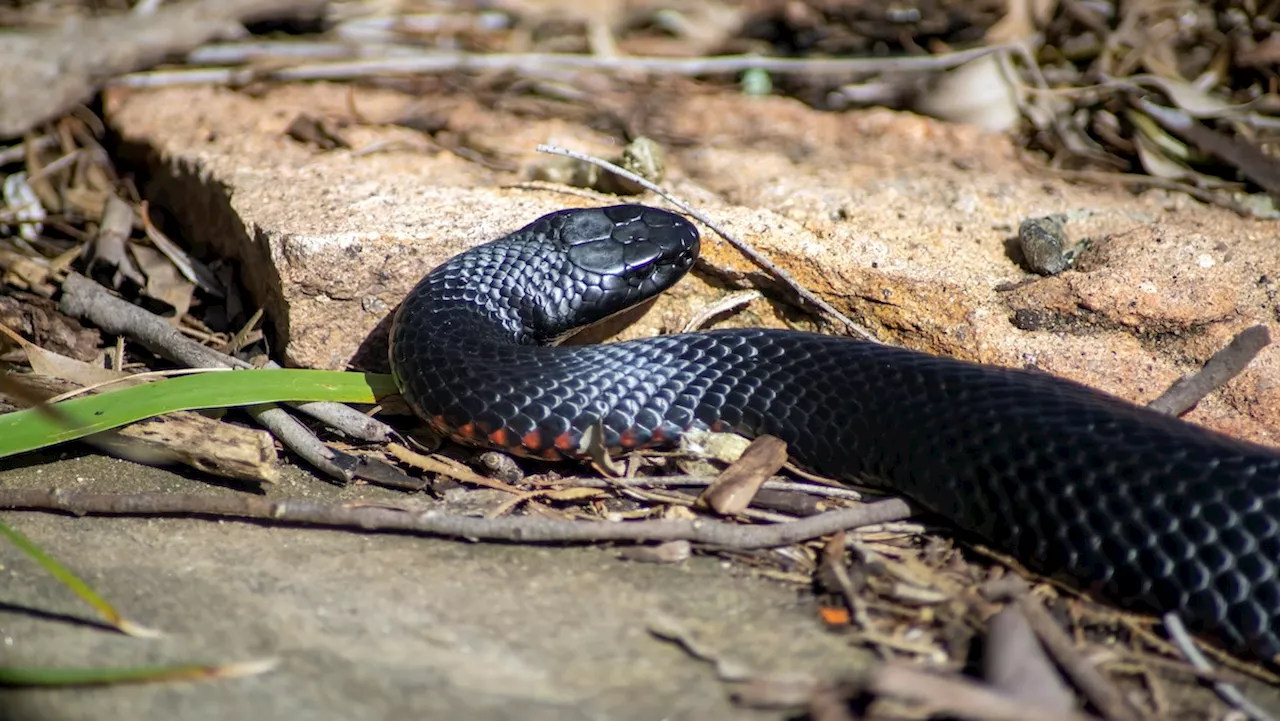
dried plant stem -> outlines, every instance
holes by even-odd
[[[438,73],[512,71],[532,76],[550,74],[559,75],[568,70],[664,75],[697,76],[738,73],[755,70],[778,74],[828,75],[946,70],[986,55],[1008,49],[1004,44],[951,53],[893,58],[783,58],[752,55],[682,58],[543,53],[479,54],[456,52],[436,52],[334,62],[313,62],[281,68],[201,68],[186,70],[132,73],[112,80],[109,85],[131,87],[156,87],[187,84],[241,85],[256,81],[293,81],[346,80],[394,75],[414,75]]]
[[[840,322],[864,340],[878,342],[871,334],[793,278],[790,274],[748,244],[729,233],[705,215],[663,188],[638,175],[600,158],[572,150],[544,144],[537,147],[538,151],[567,157],[593,164],[634,182],[663,198],[716,232],[758,266],[776,278],[802,299]]]
[[[662,541],[685,540],[728,548],[747,549],[779,547],[827,535],[837,531],[902,519],[914,513],[908,503],[894,499],[832,511],[788,523],[747,525],[702,519],[613,522],[574,521],[541,517],[484,518],[446,514],[433,510],[417,512],[365,506],[355,507],[302,500],[272,500],[246,495],[200,495],[163,493],[103,494],[61,490],[0,489],[0,509],[61,511],[79,515],[192,515],[269,520],[280,523],[314,525],[365,531],[398,531],[476,540],[534,543],[583,543],[605,541]]]

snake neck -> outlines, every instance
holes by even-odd
[[[581,328],[593,325],[654,297],[681,279],[692,265],[700,245],[696,227],[677,215],[641,206],[615,207],[554,213],[504,237],[462,253],[430,272],[405,299],[397,316],[396,328],[446,333],[465,330],[469,342],[527,345],[552,345]]]

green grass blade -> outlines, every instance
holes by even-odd
[[[57,417],[36,408],[0,415],[0,458],[80,438],[168,412],[240,406],[287,401],[327,401],[374,404],[380,398],[397,392],[390,375],[315,370],[270,369],[195,374],[173,378],[61,402],[49,407],[57,412]]]
[[[97,610],[114,626],[120,627],[123,619],[113,606],[100,596],[75,574],[46,553],[27,537],[4,523],[0,522],[0,533],[57,579]]]

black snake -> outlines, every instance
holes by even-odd
[[[584,431],[602,427],[606,446],[619,449],[669,445],[688,429],[732,430],[749,436],[768,433],[784,439],[795,459],[821,473],[840,478],[879,481],[1043,572],[1065,572],[1124,606],[1159,613],[1177,611],[1192,629],[1217,637],[1233,649],[1273,659],[1280,655],[1280,452],[1203,429],[1045,373],[976,364],[842,337],[763,329],[701,332],[590,346],[550,346],[566,333],[655,295],[682,278],[700,250],[697,229],[682,217],[650,207],[632,205],[553,212],[506,236],[462,253],[430,272],[407,296],[394,319],[390,357],[397,383],[412,408],[439,430],[461,441],[543,458],[580,457]]]

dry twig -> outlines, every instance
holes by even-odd
[[[602,159],[576,151],[545,144],[537,147],[538,151],[572,158],[593,164],[623,177],[662,197],[721,236],[758,266],[776,278],[799,297],[843,324],[851,331],[865,340],[878,342],[871,334],[793,278],[790,274],[746,243],[729,233],[702,213],[659,186],[640,176]]]
[[[1040,603],[1027,593],[1026,584],[1021,579],[1012,577],[1004,583],[991,586],[987,592],[995,599],[1011,597],[1046,649],[1062,669],[1093,704],[1110,721],[1141,721],[1143,715],[1130,704],[1121,691],[1113,684],[1090,662],[1079,653],[1072,638],[1061,628]]]
[[[220,496],[160,493],[100,494],[61,490],[43,491],[0,488],[0,509],[61,511],[79,515],[189,515],[268,520],[279,523],[314,525],[365,531],[400,531],[465,539],[530,543],[584,543],[604,541],[664,541],[683,540],[737,549],[774,548],[816,538],[838,531],[905,518],[913,513],[907,503],[894,499],[833,511],[791,522],[765,525],[746,525],[701,519],[612,522],[572,521],[538,517],[483,518],[449,515],[433,510],[417,512],[371,507],[354,507],[301,500],[273,500],[241,494]]]
[[[1190,409],[1211,392],[1219,388],[1243,371],[1248,364],[1270,341],[1268,329],[1263,325],[1256,325],[1245,329],[1235,336],[1229,344],[1211,357],[1200,371],[1176,381],[1161,396],[1147,404],[1150,409],[1175,416],[1180,415]]]
[[[1196,670],[1203,672],[1213,672],[1213,666],[1199,649],[1176,613],[1165,614],[1163,621],[1166,630],[1177,646]],[[1276,721],[1275,717],[1248,699],[1238,687],[1225,681],[1213,681],[1212,686],[1221,698],[1234,708],[1240,710],[1253,721]]]
[[[88,278],[72,273],[63,284],[62,311],[70,316],[87,320],[106,332],[131,337],[159,355],[192,367],[217,367],[248,368],[249,363],[220,353],[187,338],[165,320],[140,307],[116,297]],[[305,426],[275,405],[248,407],[248,412],[278,439],[315,467],[333,478],[346,482],[354,476],[355,460],[326,446]],[[383,441],[394,433],[389,426],[339,404],[318,404],[327,420],[339,419],[339,429],[353,436]],[[299,404],[303,411],[317,404]],[[341,422],[342,417],[348,418],[350,422]]]
[[[530,478],[531,482],[550,485],[594,488],[635,487],[704,487],[716,480],[711,476],[683,475],[640,476],[612,479],[605,479],[593,477],[571,477],[540,481]],[[761,490],[801,493],[822,497],[842,498],[853,501],[863,501],[863,494],[853,489],[832,487],[778,479],[766,480]]]
[[[126,75],[111,81],[110,85],[137,88],[192,84],[244,85],[255,81],[292,81],[347,80],[395,75],[413,75],[473,72],[517,72],[525,75],[559,77],[570,70],[620,73],[693,76],[740,73],[751,70],[780,74],[829,75],[943,70],[958,66],[980,57],[1008,49],[1004,44],[950,53],[894,58],[783,58],[754,55],[684,58],[543,53],[477,54],[458,52],[436,52],[340,62],[315,62],[280,68],[203,68],[191,70],[145,72]]]

